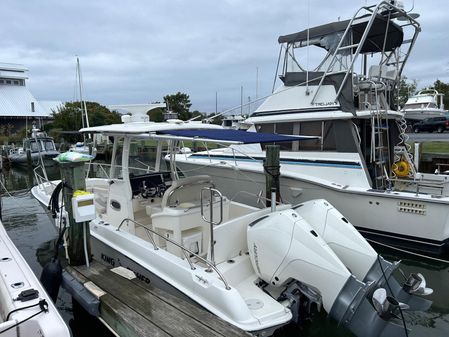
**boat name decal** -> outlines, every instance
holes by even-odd
[[[142,274],[138,272],[137,272],[129,267],[125,267],[128,269],[132,271],[133,271],[136,276],[136,278],[148,284],[152,283],[151,282],[151,280],[149,278]]]
[[[115,267],[115,259],[102,253],[101,255],[101,259],[105,262],[109,264],[113,267]]]
[[[314,106],[333,106],[337,105],[336,103],[332,101],[333,102],[315,102],[311,104]]]
[[[258,249],[256,244],[254,242],[253,245],[254,259],[259,275],[261,274],[260,265],[259,267],[258,253]]]
[[[127,266],[123,266],[125,267],[133,272],[138,280],[142,281],[148,284],[152,282],[151,281],[150,278],[149,278],[143,274],[140,273]],[[109,256],[103,253],[101,253],[101,260],[102,260],[107,263],[113,267],[117,264],[115,258]],[[119,265],[121,265],[120,261],[121,260],[117,259]]]

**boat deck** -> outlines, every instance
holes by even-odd
[[[97,261],[93,261],[89,268],[82,266],[75,267],[71,266],[66,267],[66,271],[83,284],[90,281],[106,293],[99,297],[101,303],[100,308],[100,316],[117,335],[124,336],[159,336],[163,337],[174,336],[186,337],[193,336],[242,337],[251,335],[222,320],[204,309],[177,297],[136,278],[130,280],[113,272],[109,268]]]

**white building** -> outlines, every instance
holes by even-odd
[[[28,89],[26,86],[27,74],[28,70],[25,66],[18,64],[4,63],[0,63],[0,125],[7,126],[8,131],[13,133],[17,131],[28,123],[36,122],[39,125],[52,118],[52,112],[57,111],[58,107],[62,106],[62,102],[58,101],[38,101]]]

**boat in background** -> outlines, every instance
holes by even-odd
[[[413,124],[415,122],[428,118],[434,117],[447,116],[448,111],[444,109],[444,104],[443,102],[444,94],[440,93],[434,89],[430,88],[419,91],[416,95],[410,96],[401,111],[405,113],[405,117],[409,123]]]
[[[7,158],[13,165],[29,165],[29,159],[31,164],[34,168],[40,165],[49,166],[54,166],[56,161],[52,160],[60,153],[56,148],[52,137],[49,137],[45,132],[38,129],[33,125],[31,132],[31,136],[27,137],[23,140],[23,147],[11,148],[8,153]],[[28,150],[30,154],[30,159],[27,158],[27,154]]]
[[[64,321],[58,312],[54,304],[25,260],[13,243],[9,237],[2,223],[0,221],[0,331],[0,335],[10,337],[17,337],[21,336],[34,337],[70,337],[71,335]]]
[[[433,254],[443,254],[449,250],[449,175],[417,173],[407,140],[407,125],[402,112],[395,110],[395,95],[401,74],[421,28],[416,19],[418,14],[408,13],[391,1],[381,1],[376,5],[361,7],[351,19],[326,24],[279,37],[282,51],[279,63],[281,86],[271,94],[245,122],[253,124],[247,132],[318,136],[317,140],[280,144],[281,174],[280,180],[282,200],[293,205],[314,199],[325,198],[368,238],[400,247]],[[177,166],[188,175],[208,173],[225,195],[232,196],[236,189],[243,189],[254,194],[265,191],[264,146],[253,144],[177,156]],[[307,69],[308,48],[313,48],[310,53],[322,52],[323,57],[317,68]],[[246,203],[252,202],[241,194],[237,200]]]
[[[87,144],[83,142],[78,142],[70,146],[69,151],[72,152],[76,152],[78,153],[91,155],[95,157],[96,155],[96,147],[91,143]]]

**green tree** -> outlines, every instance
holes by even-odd
[[[449,83],[445,83],[437,79],[434,83],[434,89],[438,91],[439,93],[444,94],[443,101],[446,110],[447,109],[449,108]]]
[[[414,95],[417,87],[417,83],[416,80],[411,81],[408,81],[407,77],[403,76],[399,84],[399,95],[398,102],[400,107],[403,107],[406,102],[410,96]]]
[[[151,110],[147,113],[150,119],[150,121],[155,122],[163,122],[164,120],[163,114],[165,111],[165,109],[163,108],[156,108]]]
[[[53,122],[46,125],[45,128],[47,131],[51,130],[55,131],[57,130],[62,131],[65,140],[71,142],[81,141],[83,138],[81,134],[76,132],[83,127],[83,122],[81,117],[82,113],[80,102],[66,102],[64,106],[58,109],[58,111],[53,113]],[[86,104],[89,120],[89,125],[94,126],[118,123],[122,121],[119,113],[115,111],[111,111],[104,106],[94,102],[86,102]]]
[[[164,101],[167,105],[167,109],[168,109],[178,114],[179,119],[183,120],[187,120],[192,118],[192,114],[189,110],[192,105],[190,101],[189,95],[184,93],[178,92],[176,94],[168,95],[164,96]]]

